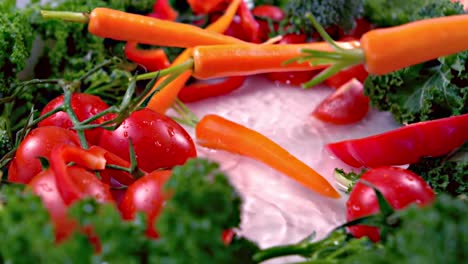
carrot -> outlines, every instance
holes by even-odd
[[[159,113],[163,114],[172,106],[180,91],[185,85],[192,75],[192,70],[187,70],[177,77],[160,91],[152,96],[147,105],[148,108]],[[223,33],[230,25],[242,0],[233,0],[226,10],[223,16],[208,26],[207,26],[206,30],[214,32]],[[172,64],[172,66],[180,64],[191,58],[192,49],[187,49],[178,56]],[[163,77],[154,84],[153,89],[154,90],[161,85],[161,83],[168,77]]]
[[[311,168],[295,157],[286,150],[260,133],[216,115],[207,115],[200,120],[196,126],[196,135],[197,143],[203,146],[214,149],[220,149],[250,157],[260,161],[292,178],[306,187],[322,195],[332,198],[339,198],[340,194],[336,191],[328,181]]]
[[[325,68],[326,65],[313,66],[308,63],[292,63],[285,65],[284,62],[290,59],[301,55],[303,49],[313,49],[331,51],[331,47],[325,42],[314,42],[316,43],[277,45],[221,45],[199,46],[193,48],[194,69],[193,76],[199,79],[205,79],[230,76],[244,75],[248,75],[271,72],[298,71],[307,71],[320,68]]]
[[[363,35],[360,41],[365,57],[365,63],[368,71],[373,74],[385,74],[406,67],[423,62],[463,51],[468,49],[468,15],[457,15],[430,19],[422,20],[390,28],[386,28],[373,30]],[[391,45],[389,49],[389,42]]]
[[[90,33],[103,38],[107,38],[124,41],[134,41],[139,43],[160,46],[181,47],[186,48],[201,45],[228,44],[246,44],[248,43],[236,38],[203,29],[193,25],[181,23],[135,14],[128,13],[108,8],[94,8],[91,13],[87,14],[75,12],[53,11],[41,11],[42,17],[50,19],[61,19],[75,22],[88,23],[88,30]]]
[[[428,19],[412,22],[398,26],[371,30],[365,33],[360,40],[360,47],[346,50],[339,47],[316,21],[313,17],[310,17],[312,23],[320,34],[335,50],[331,52],[325,52],[321,50],[305,49],[303,51],[306,56],[315,58],[314,60],[321,59],[323,64],[327,64],[331,65],[328,69],[318,74],[315,78],[303,85],[305,87],[310,87],[322,82],[329,77],[346,68],[359,64],[364,64],[369,74],[382,75],[407,67],[466,50],[468,50],[468,31],[463,29],[468,28],[468,15],[455,15]],[[297,60],[304,61],[304,57],[299,59]]]

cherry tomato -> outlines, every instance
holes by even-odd
[[[8,180],[12,182],[26,184],[36,175],[43,170],[38,157],[50,158],[50,154],[54,146],[62,143],[76,146],[80,145],[78,137],[71,131],[60,127],[50,126],[44,126],[32,130],[20,144],[15,154],[14,158],[10,164],[8,174]]]
[[[77,223],[67,215],[68,208],[61,196],[57,188],[54,173],[50,169],[46,169],[38,174],[30,181],[28,185],[35,194],[41,197],[43,203],[49,213],[54,226],[56,242],[60,242],[69,237],[73,232]],[[69,170],[78,170],[78,167],[69,167]]]
[[[368,113],[370,100],[366,95],[365,97],[362,83],[355,79],[352,79],[343,85],[319,104],[312,113],[313,116],[325,122],[336,124],[351,124],[360,121]]]
[[[373,169],[363,174],[361,179],[371,183],[381,192],[392,207],[397,210],[402,209],[414,203],[420,206],[429,204],[435,199],[435,195],[433,191],[430,187],[422,178],[411,171],[395,167],[386,166]],[[379,207],[377,199],[374,190],[365,184],[358,182],[353,189],[346,204],[347,211],[346,215],[348,221],[378,213]],[[363,225],[358,225],[349,227],[349,231],[357,238],[365,236],[369,237],[372,241],[376,242],[380,240],[379,232],[377,228]]]
[[[126,220],[132,220],[137,212],[142,212],[146,214],[148,223],[146,234],[150,237],[157,239],[158,235],[154,227],[155,221],[162,208],[166,198],[162,190],[164,185],[171,175],[171,171],[166,170],[164,171],[155,171],[142,177],[129,186],[119,205],[119,209],[122,215],[122,218]]]
[[[82,93],[76,93],[72,95],[71,102],[71,106],[79,121],[85,120],[110,107],[98,96]],[[66,128],[71,128],[73,125],[67,113],[63,112],[59,112],[38,123],[38,127],[45,126],[56,126]],[[41,116],[62,105],[64,97],[62,94],[49,102],[43,109],[41,113]],[[88,142],[95,145],[98,141],[103,129],[99,128],[85,131],[85,135]],[[106,115],[92,123],[100,123],[111,118],[113,115]]]
[[[138,167],[145,171],[150,172],[162,168],[171,168],[174,166],[184,164],[187,159],[196,156],[195,144],[189,134],[177,123],[168,117],[145,108],[134,112],[114,131],[103,131],[99,144],[102,147],[128,161],[130,160],[129,153],[129,140],[131,139],[135,151]]]

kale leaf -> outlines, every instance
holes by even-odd
[[[380,27],[385,27],[398,25],[421,19],[446,16],[464,13],[462,5],[458,2],[453,2],[449,0],[364,0],[364,17],[368,19],[373,24]]]
[[[463,114],[468,112],[468,72],[466,68],[468,56],[468,51],[464,51],[444,58],[440,58],[436,61],[409,67],[386,75],[378,76],[369,76],[364,83],[364,92],[370,99],[373,106],[382,111],[390,111],[397,122],[405,124]]]

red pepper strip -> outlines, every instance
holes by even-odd
[[[187,0],[193,12],[199,14],[208,14],[212,12],[217,10],[218,6],[219,6],[226,0]]]
[[[111,185],[111,178],[112,178],[122,184],[128,186],[132,184],[136,179],[129,173],[125,171],[116,169],[111,169],[107,168],[100,172],[101,177],[101,181],[107,184]],[[96,146],[91,146],[89,150],[90,153],[95,154],[100,156],[104,156],[107,165],[114,165],[126,168],[130,168],[131,164],[127,160],[123,159],[119,156],[100,147]]]
[[[246,1],[242,1],[239,7],[238,12],[239,17],[240,15],[241,21],[241,25],[244,31],[244,32],[248,39],[246,40],[255,43],[259,43],[261,42],[260,35],[260,25],[255,19],[255,18],[248,7],[246,3]]]
[[[138,48],[138,43],[133,41],[128,41],[125,46],[125,54],[128,59],[140,65],[150,72],[160,70],[168,67],[170,64],[169,60],[166,55],[163,49],[150,49],[146,50]]]
[[[456,116],[412,124],[387,132],[381,134],[354,140],[347,140],[326,145],[328,149],[341,160],[347,164],[354,167],[359,167],[363,166],[372,168],[381,166],[400,165],[408,164],[416,162],[422,157],[429,156],[435,157],[447,154],[463,144],[468,140],[468,114]]]
[[[246,76],[234,76],[225,78],[221,81],[213,83],[200,81],[184,87],[178,94],[178,98],[183,102],[193,102],[201,100],[208,98],[222,95],[227,94],[238,88],[243,85],[244,81],[246,80]]]
[[[87,170],[86,169],[95,170],[102,170],[105,168],[106,162],[104,155],[99,155],[75,146],[62,144],[54,147],[51,153],[50,162],[50,167],[55,175],[58,189],[66,205],[69,205],[75,201],[85,197],[90,196],[101,202],[108,202],[113,201],[109,186],[109,185],[103,183],[97,178],[95,174]],[[85,167],[81,173],[72,173],[77,171],[75,170],[69,170],[67,164],[71,162]]]
[[[153,13],[149,14],[148,16],[166,20],[175,21],[179,14],[178,13],[171,5],[168,0],[156,0],[153,6]]]

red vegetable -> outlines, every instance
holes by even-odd
[[[35,194],[41,197],[43,203],[50,215],[54,228],[56,242],[60,242],[69,237],[73,232],[77,224],[74,220],[68,217],[68,208],[61,196],[58,190],[54,174],[51,169],[47,169],[38,174],[30,181],[28,185]],[[75,166],[67,168],[70,174],[77,174],[83,171],[84,169]]]
[[[140,65],[148,71],[150,72],[160,70],[166,68],[170,66],[170,62],[166,55],[164,50],[159,48],[157,49],[138,49],[138,42],[128,41],[125,46],[125,54],[128,59]]]
[[[148,225],[146,234],[150,237],[157,238],[158,235],[154,227],[156,219],[160,212],[167,197],[163,192],[163,186],[169,178],[172,173],[168,170],[162,171],[155,171],[140,178],[128,188],[122,200],[118,206],[124,220],[133,220],[137,212],[142,212],[146,214],[148,220],[147,225]]]
[[[71,99],[71,106],[79,121],[85,120],[110,107],[100,98],[101,97],[83,93],[73,93]],[[73,127],[72,122],[66,112],[60,111],[38,123],[38,127],[47,126],[56,126],[69,129]],[[48,103],[42,110],[40,115],[42,116],[56,108],[62,106],[64,101],[64,96],[60,95]],[[95,145],[99,140],[99,138],[103,130],[102,128],[95,128],[97,129],[86,130],[85,135],[88,142]],[[101,123],[111,118],[111,115],[107,115],[91,123],[96,124]]]
[[[352,79],[346,83],[320,103],[315,109],[312,114],[315,117],[325,122],[336,124],[349,124],[357,122],[364,118],[369,109],[369,103],[370,101],[368,97],[364,95],[364,89],[362,83],[355,79]]]
[[[285,12],[279,7],[273,5],[269,5],[265,4],[266,5],[261,5],[257,6],[252,9],[252,14],[257,17],[259,17],[265,19],[270,19],[277,22],[282,21],[285,16]]]
[[[192,84],[186,86],[179,92],[178,97],[182,102],[192,102],[201,100],[212,97],[223,95],[229,93],[243,85],[243,84],[247,76],[234,76],[232,77],[228,77],[214,82],[198,81]]]
[[[238,9],[238,13],[241,19],[241,26],[247,39],[244,40],[255,43],[259,43],[261,42],[260,35],[260,25],[255,19],[247,5],[245,1],[242,1]]]
[[[64,128],[52,126],[44,126],[33,129],[19,145],[14,158],[10,164],[8,174],[8,180],[11,182],[26,184],[30,182],[33,177],[42,171],[42,167],[40,162],[39,157],[50,158],[50,154],[54,146],[58,144],[67,144],[75,146],[79,146],[80,144],[79,140],[76,134],[73,132]]]
[[[50,163],[50,167],[55,176],[56,183],[61,196],[66,205],[71,205],[74,201],[79,200],[85,197],[92,197],[100,202],[113,202],[113,198],[108,185],[101,182],[91,170],[103,170],[106,164],[106,160],[104,156],[82,149],[83,148],[62,144],[55,146],[51,152]],[[81,166],[76,169],[70,170],[68,164],[71,162]]]
[[[156,0],[153,6],[153,13],[149,14],[150,17],[154,17],[160,19],[175,21],[178,16],[178,12],[173,8],[169,2],[169,0]]]
[[[218,9],[219,7],[226,0],[187,0],[187,1],[191,8],[194,13],[203,14],[208,14]]]
[[[379,190],[394,209],[402,209],[413,203],[422,206],[430,203],[435,199],[435,194],[428,184],[419,176],[410,171],[399,168],[389,167],[379,167],[363,174],[360,179],[365,180],[373,185]],[[376,214],[379,210],[379,206],[374,190],[365,184],[358,182],[353,189],[346,204],[347,212],[347,220],[349,221],[369,215]],[[371,240],[375,242],[380,240],[379,232],[377,228],[363,225],[349,227],[350,232],[356,237],[368,236]]]
[[[365,68],[363,64],[359,65],[353,66],[352,67],[345,69],[334,75],[330,77],[324,81],[324,84],[333,88],[337,89],[349,81],[354,78],[361,82],[364,82],[368,75],[368,73]]]
[[[196,156],[196,150],[193,141],[188,133],[176,122],[164,115],[146,108],[133,112],[115,131],[104,131],[98,145],[130,162],[129,149],[129,140],[131,139],[135,151],[138,167],[145,171],[149,172],[163,168],[171,168],[176,165],[183,165],[187,159]]]
[[[446,154],[460,146],[468,139],[468,114],[463,115],[416,123],[377,135],[358,139],[349,140],[328,144],[327,148],[342,161],[351,166],[356,167],[366,166],[367,167],[376,167],[390,165],[401,165],[417,162],[421,157],[428,156],[440,156]]]

